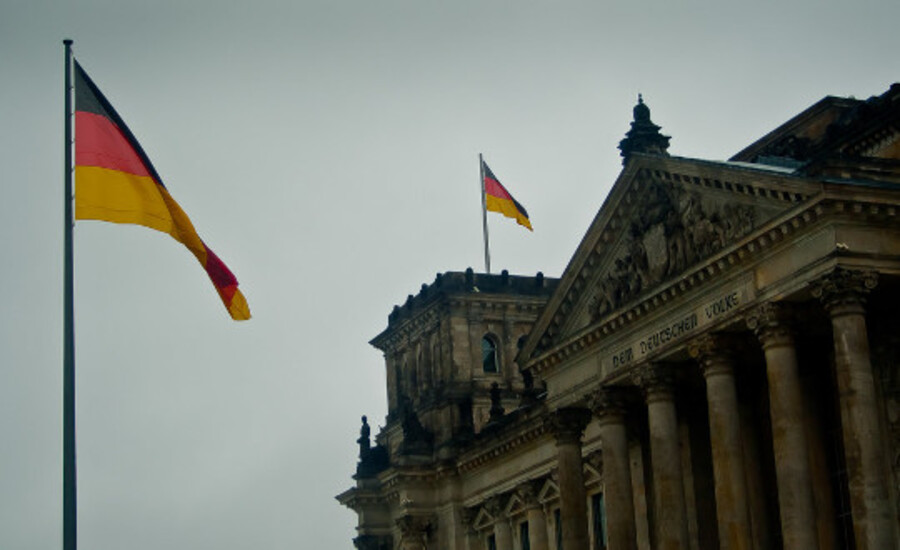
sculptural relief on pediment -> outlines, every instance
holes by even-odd
[[[587,321],[595,322],[622,306],[650,288],[678,275],[690,267],[713,255],[752,231],[759,224],[760,212],[757,206],[715,198],[701,190],[693,190],[669,182],[651,181],[644,186],[641,200],[636,203],[627,224],[623,225],[624,233],[604,271],[600,274],[588,303]]]

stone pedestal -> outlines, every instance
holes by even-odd
[[[870,358],[864,304],[865,295],[876,286],[877,278],[875,273],[849,271],[840,268],[813,285],[813,294],[821,299],[831,318],[833,332],[837,388],[839,394],[844,447],[856,548],[860,550],[871,550],[896,547],[892,517],[893,512],[888,493],[890,480],[887,475],[884,445],[882,441],[875,383]]]
[[[803,418],[804,399],[801,390],[793,333],[788,325],[786,311],[781,305],[768,303],[762,306],[752,313],[747,320],[749,328],[755,331],[764,349],[769,389],[770,413],[783,543],[785,549],[818,548],[816,521],[807,440]]]
[[[625,422],[625,409],[620,390],[612,389],[603,389],[596,393],[593,399],[592,408],[599,421],[599,428],[602,445],[604,498],[607,526],[608,547],[616,549],[629,550],[636,550],[635,516],[628,444]]]
[[[727,351],[727,343],[720,337],[707,335],[691,343],[689,347],[691,355],[697,359],[706,382],[710,437],[714,477],[719,541],[719,547],[723,550],[750,550],[752,546],[745,469],[744,465],[738,402],[732,360]]]
[[[564,550],[589,550],[586,496],[584,485],[581,446],[581,439],[584,430],[591,418],[590,410],[579,408],[564,408],[556,411],[550,418],[550,426],[557,439],[557,459],[560,500],[560,515],[562,527],[562,541]]]
[[[680,550],[688,548],[688,534],[683,475],[676,410],[674,399],[674,379],[669,370],[662,366],[653,365],[642,369],[637,380],[644,391],[648,413],[651,461],[653,477],[655,524],[655,548],[662,550]]]

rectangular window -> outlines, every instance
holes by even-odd
[[[606,550],[607,544],[605,505],[602,493],[597,493],[591,496],[592,510],[592,522],[594,541],[593,546],[594,550]]]
[[[529,527],[527,521],[520,524],[520,536],[521,550],[530,550]]]
[[[487,550],[497,550],[495,535],[491,534],[487,537]]]
[[[559,508],[554,510],[554,517],[556,540],[556,546],[557,550],[563,550],[562,535],[561,514]]]

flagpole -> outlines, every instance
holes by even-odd
[[[64,155],[65,159],[64,174],[64,332],[63,399],[63,550],[77,550],[76,494],[75,429],[75,371],[73,273],[73,218],[72,211],[73,191],[72,150],[73,144],[72,121],[72,39],[65,39],[65,120]]]
[[[485,180],[483,156],[479,152],[480,181],[480,185],[482,201],[483,225],[484,248],[485,266],[486,273],[490,275],[490,267],[489,244],[487,219],[486,208],[486,195],[484,182]]]

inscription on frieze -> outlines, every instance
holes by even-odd
[[[647,330],[639,330],[632,339],[602,355],[601,367],[604,374],[638,362],[660,349],[694,335],[705,326],[716,322],[751,300],[753,292],[752,284],[748,282],[736,288],[715,294],[712,298],[700,302],[697,306],[679,314],[671,316],[650,326]]]

